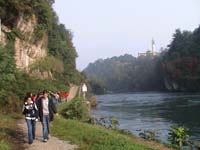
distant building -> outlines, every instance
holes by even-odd
[[[152,38],[152,45],[151,50],[148,50],[144,53],[138,53],[138,57],[152,56],[152,57],[157,55],[160,53],[156,52],[155,46],[155,42]]]

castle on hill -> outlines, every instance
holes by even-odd
[[[138,57],[139,57],[152,56],[150,57],[156,56],[160,53],[156,52],[155,43],[155,42],[152,38],[152,41],[151,50],[148,50],[144,53],[138,53]]]

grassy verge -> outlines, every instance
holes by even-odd
[[[61,118],[56,118],[54,122],[51,130],[54,135],[59,137],[64,140],[69,140],[73,143],[79,145],[80,149],[87,150],[148,150],[153,149],[147,146],[134,142],[132,138],[128,136],[119,133],[115,131],[109,130],[102,127],[92,125],[85,123],[83,123],[77,120],[68,120]]]
[[[16,141],[16,137],[19,136],[19,135],[16,130],[16,120],[21,118],[21,116],[19,115],[14,114],[6,115],[0,114],[0,119],[1,117],[0,122],[0,150],[11,150],[16,149],[16,145],[14,144],[18,143],[17,144],[19,143]],[[18,148],[22,148],[23,147],[19,147],[21,145],[18,145],[18,147]]]
[[[70,141],[74,144],[77,144],[81,150],[148,150],[153,149],[162,150],[166,150],[169,148],[167,148],[161,144],[155,142],[147,141],[135,137],[131,135],[123,134],[116,130],[110,130],[105,128],[101,126],[84,123],[83,121],[85,117],[87,118],[87,115],[83,115],[85,111],[84,103],[82,103],[80,98],[75,98],[75,99],[71,101],[68,103],[64,103],[60,105],[59,104],[58,112],[62,115],[56,117],[51,128],[51,133],[61,139]],[[74,120],[71,119],[73,118]]]

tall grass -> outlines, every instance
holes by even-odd
[[[138,144],[135,142],[133,140],[130,136],[127,136],[115,131],[109,130],[99,126],[96,126],[81,122],[77,120],[66,120],[62,118],[56,118],[51,129],[53,134],[59,137],[64,140],[69,140],[74,143],[78,145],[81,150],[148,150],[153,149],[149,147],[144,145]]]

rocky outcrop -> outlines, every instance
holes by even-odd
[[[16,37],[15,40],[14,44],[15,56],[16,64],[17,68],[28,71],[28,67],[32,64],[39,59],[43,58],[43,57],[47,56],[47,49],[48,37],[46,33],[44,33],[42,37],[38,40],[39,39],[35,40],[36,37],[34,33],[34,30],[37,24],[37,20],[35,16],[34,15],[28,19],[24,19],[23,15],[18,19],[16,28],[20,31],[20,37]],[[2,32],[1,37],[1,43],[6,46],[7,40],[5,35],[6,34]],[[4,26],[1,27],[7,32],[11,32],[11,30]]]
[[[18,22],[17,27],[20,31],[23,37],[26,37],[23,39],[17,37],[15,40],[15,56],[16,64],[18,68],[28,70],[28,66],[30,65],[39,59],[46,56],[47,54],[47,49],[46,51],[48,39],[47,34],[44,34],[42,38],[39,40],[35,42],[34,39],[35,35],[34,34],[34,29],[37,24],[37,21],[34,16],[31,19],[27,20],[25,20],[21,17]]]

